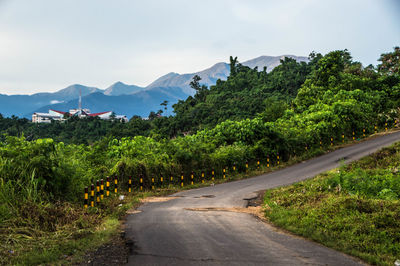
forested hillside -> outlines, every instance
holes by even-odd
[[[197,75],[191,83],[191,87],[196,90],[196,94],[178,102],[173,106],[174,110],[168,110],[166,105],[160,102],[160,109],[149,114],[150,121],[140,121],[140,117],[136,116],[131,118],[129,123],[124,124],[92,118],[81,120],[73,119],[64,123],[55,122],[51,124],[31,124],[27,119],[9,118],[0,117],[0,132],[15,136],[23,135],[29,139],[50,138],[67,143],[84,144],[92,143],[106,136],[110,136],[119,138],[140,135],[146,136],[159,135],[166,138],[176,137],[188,132],[193,133],[200,129],[213,127],[217,124],[228,119],[237,120],[253,118],[259,113],[279,108],[271,114],[270,120],[278,117],[289,105],[296,95],[298,90],[321,56],[312,55],[312,60],[308,63],[302,62],[298,63],[295,59],[287,58],[281,60],[281,64],[268,73],[264,70],[251,69],[238,63],[237,58],[231,58],[230,75],[226,81],[218,80],[216,85],[210,88],[200,85],[201,81]]]

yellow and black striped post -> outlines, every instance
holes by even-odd
[[[365,128],[363,128],[363,137],[365,138],[366,135],[365,134],[366,130],[365,132]]]
[[[332,147],[333,145],[333,137],[330,138],[331,144]]]
[[[84,190],[84,208],[87,209],[88,207],[88,187],[85,187]]]
[[[270,166],[270,158],[268,154],[267,156],[267,168],[271,167]]]
[[[100,181],[100,200],[103,200],[104,198],[104,182],[102,178]]]
[[[185,173],[181,172],[181,187],[185,186],[184,185],[184,174]]]
[[[345,136],[343,132],[342,134],[342,143],[346,142],[345,141]]]
[[[94,184],[91,184],[91,190],[90,203],[91,207],[94,207],[95,189]]]
[[[257,169],[261,168],[260,167],[260,162],[261,161],[257,160]]]
[[[170,183],[173,183],[173,176],[171,172],[170,177]]]
[[[160,179],[161,187],[163,187],[163,184],[164,180],[163,175],[160,175]]]
[[[388,123],[386,121],[385,126],[385,131],[389,130],[388,129]]]
[[[234,162],[233,167],[233,171],[236,171],[236,164]]]
[[[354,142],[355,139],[355,133],[353,129],[352,136]]]
[[[375,125],[374,128],[374,133],[377,133],[377,125]]]
[[[128,185],[128,192],[131,193],[132,191],[132,178],[133,177],[129,176]]]
[[[249,165],[249,164],[247,160],[245,164],[246,170],[247,172]]]
[[[116,174],[114,177],[114,193],[116,193],[117,195],[118,191],[118,179]]]
[[[223,170],[223,179],[227,178],[226,177],[226,167],[224,167]]]
[[[100,184],[98,179],[96,182],[96,202],[99,203],[100,201]]]
[[[140,187],[140,191],[143,191],[143,175],[140,175],[140,181],[139,179]]]
[[[320,147],[321,151],[323,147],[322,143],[322,140],[321,138],[319,142]]]
[[[305,144],[305,151],[308,151],[308,146],[309,145]]]
[[[191,185],[195,184],[194,183],[194,173],[192,170],[191,175]]]
[[[203,170],[201,173],[201,182],[204,183],[205,181],[205,175]]]
[[[280,165],[280,159],[279,152],[277,152],[277,165]]]
[[[397,122],[398,123],[397,119],[396,118],[394,122],[394,127],[397,128],[398,126]]]
[[[151,178],[152,186],[152,190],[156,189],[155,188],[155,179],[153,178]]]
[[[106,196],[109,197],[110,193],[110,180],[109,176],[107,176],[106,181]]]
[[[212,170],[212,181],[216,180],[215,179],[215,173],[213,168]]]

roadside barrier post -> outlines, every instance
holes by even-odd
[[[103,179],[101,179],[100,184],[100,200],[103,200],[104,198],[104,183]]]
[[[212,181],[216,180],[215,179],[215,173],[213,168],[212,170]]]
[[[106,181],[106,196],[109,197],[110,193],[110,180],[109,176],[107,176]]]
[[[205,180],[205,175],[203,170],[201,173],[201,182],[204,183],[205,182],[204,178]]]
[[[117,195],[118,191],[118,182],[117,175],[115,175],[114,180],[114,193],[116,193]]]
[[[91,184],[91,197],[90,199],[91,203],[91,207],[94,207],[94,203],[95,191],[94,184]]]
[[[100,187],[99,180],[97,180],[96,183],[96,202],[99,203],[100,201]]]
[[[366,135],[365,134],[366,130],[365,132],[365,128],[363,128],[363,137],[365,138]]]
[[[261,161],[257,160],[257,169],[261,168],[260,167],[260,162]]]
[[[333,146],[333,137],[330,138],[331,142],[331,146]]]
[[[280,159],[279,152],[277,152],[277,162],[278,166],[280,163]]]
[[[162,174],[160,177],[161,188],[162,186],[163,188],[163,183],[164,179]]]
[[[374,132],[376,135],[377,131],[377,125],[375,125],[374,128]]]
[[[132,178],[133,177],[129,176],[128,187],[128,192],[131,193],[132,191]]]
[[[271,167],[270,166],[270,159],[268,154],[267,156],[267,168]]]
[[[152,186],[152,190],[156,189],[155,188],[155,179],[153,178],[151,178]]]
[[[352,136],[354,142],[355,139],[355,133],[353,129]]]
[[[389,130],[388,129],[388,123],[386,121],[385,126],[385,131]]]
[[[184,185],[184,174],[185,173],[181,172],[181,187],[185,186]]]
[[[342,134],[342,143],[346,142],[345,141],[345,136],[343,132]]]
[[[170,183],[173,183],[173,176],[171,172],[170,177]]]
[[[139,179],[140,187],[140,191],[143,191],[143,175],[140,175],[140,181]]]
[[[226,177],[226,169],[224,166],[223,171],[223,179],[227,178]]]
[[[246,169],[246,173],[247,172],[249,165],[248,161],[247,160],[245,165]]]
[[[88,207],[88,187],[85,187],[84,190],[84,208],[87,209]]]
[[[195,184],[194,183],[194,173],[192,170],[191,175],[191,185]]]
[[[233,171],[236,171],[236,164],[234,162],[233,167]]]

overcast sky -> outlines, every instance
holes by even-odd
[[[394,46],[400,45],[400,0],[218,0],[169,0],[165,1],[148,0],[144,1],[94,0],[0,0],[0,93],[11,94],[21,93],[28,94],[44,91],[55,91],[76,83],[104,89],[116,81],[145,86],[168,72],[189,73],[205,69],[220,61],[228,61],[230,55],[237,56],[240,62],[263,55],[275,55],[290,54],[307,56],[312,50],[323,53],[333,50],[348,48],[354,59],[366,65],[376,63],[380,53],[392,51]]]

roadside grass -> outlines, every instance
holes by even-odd
[[[116,195],[112,196],[101,203],[101,207],[90,208],[86,211],[81,204],[65,202],[57,202],[53,203],[37,201],[33,203],[27,201],[12,205],[18,214],[5,220],[6,222],[0,224],[0,265],[22,265],[55,264],[62,265],[79,263],[86,254],[109,242],[115,236],[121,232],[121,224],[127,210],[138,206],[143,198],[169,195],[184,190],[198,188],[248,178],[266,173],[289,166],[324,153],[341,147],[342,146],[325,147],[321,151],[320,147],[315,147],[307,152],[291,158],[287,161],[268,167],[262,163],[258,169],[254,164],[246,171],[242,172],[227,170],[226,179],[222,178],[221,173],[217,174],[214,182],[208,177],[203,184],[196,178],[194,185],[188,185],[189,181],[186,176],[184,188],[177,184],[171,185],[166,184],[161,188],[139,192],[136,187],[133,193],[121,192],[126,197],[121,202]]]
[[[320,175],[315,178],[288,186],[267,191],[265,195],[265,215],[274,224],[294,233],[311,239],[332,248],[357,257],[369,263],[379,265],[393,265],[396,260],[400,258],[400,142],[390,147],[384,149],[349,165],[328,172]]]
[[[141,192],[134,188],[134,192],[130,193],[124,191],[119,194],[126,196],[120,201],[117,195],[112,195],[100,203],[99,207],[89,208],[85,210],[81,204],[62,202],[51,203],[47,202],[32,202],[26,201],[14,206],[18,211],[18,215],[11,217],[0,225],[0,265],[27,265],[50,264],[66,265],[79,263],[86,254],[109,242],[113,237],[121,232],[121,225],[127,211],[140,205],[142,199],[149,197],[165,196],[184,190],[198,188],[246,178],[274,170],[278,167],[262,167],[258,169],[250,169],[245,172],[232,171],[227,173],[226,179],[216,176],[215,180],[206,179],[204,183],[199,182],[198,177],[192,186],[186,176],[184,188],[177,184],[166,184],[161,188]],[[290,162],[282,163],[279,167],[283,167]]]

